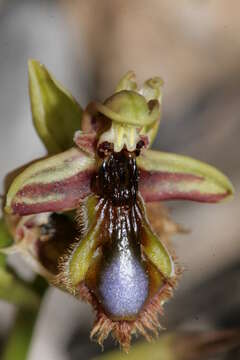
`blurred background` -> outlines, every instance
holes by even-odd
[[[35,58],[44,63],[60,82],[70,90],[83,107],[91,100],[103,100],[111,94],[120,77],[128,70],[134,69],[140,82],[149,77],[159,75],[164,79],[163,115],[159,133],[154,148],[189,155],[216,166],[229,176],[236,188],[235,200],[217,205],[208,205],[183,202],[171,202],[167,204],[173,219],[191,230],[191,234],[177,236],[173,240],[180,263],[184,265],[185,270],[175,297],[167,304],[163,323],[169,330],[217,330],[225,328],[240,327],[240,203],[239,198],[240,176],[240,26],[239,18],[240,6],[239,1],[213,0],[131,0],[100,0],[40,0],[0,0],[0,162],[1,192],[5,174],[19,166],[45,154],[45,150],[36,135],[32,126],[27,84],[27,59]],[[51,289],[45,298],[31,348],[30,360],[55,360],[90,359],[99,352],[97,346],[89,343],[88,336],[93,318],[90,307],[55,289]],[[15,311],[11,306],[0,302],[0,338],[4,341]],[[21,259],[12,258],[13,264],[22,271],[24,276],[30,276],[30,271]],[[240,354],[237,350],[223,359],[240,359]]]

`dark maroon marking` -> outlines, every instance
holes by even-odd
[[[139,190],[143,198],[147,202],[159,201],[168,200],[187,200],[200,202],[215,203],[223,199],[229,195],[229,191],[223,194],[204,194],[197,191],[188,191],[184,192],[180,191],[176,188],[176,184],[182,181],[194,181],[199,182],[204,180],[204,178],[199,176],[195,176],[191,174],[175,174],[169,173],[159,172],[140,170]],[[165,186],[167,182],[170,190],[166,190]]]
[[[101,158],[103,158],[109,155],[113,152],[113,144],[106,141],[105,141],[100,144],[99,143],[98,150],[98,156]]]
[[[167,180],[168,181],[178,183],[178,182],[187,180],[188,181],[200,181],[204,180],[204,177],[185,173],[175,173],[156,171],[148,171],[140,169],[139,168],[140,176],[140,181],[150,182],[155,184],[159,182]]]
[[[44,184],[39,183],[31,184],[27,185],[17,192],[16,196],[24,196],[29,197],[29,195],[33,196],[47,196],[53,193],[66,193],[64,192],[71,193],[77,191],[78,194],[82,192],[82,188],[89,187],[90,180],[95,171],[83,171],[73,176],[60,181],[53,182]]]
[[[40,196],[44,197],[53,194],[62,194],[64,195],[63,199],[54,201],[47,201],[39,203],[31,204],[22,203],[20,198],[19,204],[13,201],[11,206],[14,213],[21,215],[27,215],[37,213],[52,211],[62,211],[68,209],[72,209],[76,207],[81,199],[83,199],[91,193],[91,179],[95,171],[85,171],[62,181],[53,183],[43,184],[37,184],[27,185],[16,194],[16,196],[22,196],[32,198]]]
[[[33,204],[13,203],[12,208],[14,214],[17,214],[22,216],[27,215],[36,214],[44,212],[59,212],[73,209],[77,207],[79,202],[81,199],[80,197],[77,199],[65,199],[61,201],[47,202],[35,204]],[[89,195],[89,193],[85,195]]]
[[[149,140],[148,136],[144,135],[140,135],[140,139],[142,139],[138,142],[137,147],[138,149],[139,143],[139,142],[143,142],[143,144],[141,144],[140,149],[143,147],[147,148],[147,147],[149,144]]]

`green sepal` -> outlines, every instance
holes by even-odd
[[[82,110],[80,106],[68,91],[57,81],[53,77],[42,64],[35,60],[29,60],[28,66],[29,70],[29,89],[33,121],[37,132],[50,154],[54,154],[65,150],[69,148],[73,145],[73,138],[75,131],[79,130],[81,126]]]

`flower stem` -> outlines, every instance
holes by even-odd
[[[40,307],[41,301],[39,301],[37,306],[31,308],[23,306],[24,307],[20,307],[17,313],[14,325],[6,343],[4,351],[1,358],[3,360],[26,360],[28,355],[29,348],[30,346],[36,320],[37,320],[38,314]],[[41,277],[37,277],[33,284],[33,288],[36,292],[41,300],[47,288],[47,283]]]
[[[19,306],[26,309],[34,310],[38,308],[41,302],[41,298],[34,288],[32,284],[21,279],[9,268],[0,267],[0,299],[12,304]]]

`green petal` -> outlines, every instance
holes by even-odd
[[[202,162],[185,156],[149,150],[148,150],[142,155],[138,157],[137,161],[140,171],[140,184],[139,189],[145,201],[153,201],[177,199],[182,199],[203,202],[217,202],[228,197],[234,193],[233,186],[227,177],[217,169],[209,165]]]
[[[137,127],[141,127],[149,125],[156,121],[160,115],[159,104],[156,100],[151,108],[148,107],[148,104],[145,98],[137,92],[129,90],[123,90],[114,94],[107,99],[104,104],[97,102],[95,104],[98,111],[113,121],[118,123],[122,125],[132,125]]]
[[[33,121],[38,134],[45,145],[50,154],[54,154],[65,150],[69,148],[73,145],[73,137],[76,130],[80,129],[81,123],[82,111],[79,105],[68,91],[61,86],[50,74],[44,66],[35,60],[29,60],[29,88]]]
[[[95,170],[95,159],[80,150],[75,148],[72,148],[62,153],[37,162],[26,168],[13,182],[8,192],[5,211],[9,213],[13,213],[21,215],[26,215],[34,213],[64,211],[76,208],[81,200],[91,193],[90,184],[91,178]]]
[[[159,77],[154,77],[150,79],[146,80],[142,87],[139,91],[139,93],[143,95],[147,101],[154,100],[158,100],[158,101],[161,105],[162,101],[162,88],[164,84],[163,80]]]
[[[147,258],[151,261],[164,277],[169,278],[175,275],[174,264],[173,260],[171,256],[168,252],[166,248],[163,244],[158,237],[152,230],[149,224],[144,220],[143,227],[143,233],[142,242],[143,250]]]
[[[136,78],[134,71],[129,71],[120,81],[116,89],[116,92],[123,90],[132,90],[136,91],[143,96],[148,103],[151,100],[158,100],[161,109],[162,97],[162,92],[163,80],[159,77],[155,77],[147,80],[139,90],[137,89]],[[151,124],[143,127],[141,131],[141,135],[145,135],[148,137],[149,145],[151,145],[155,138],[158,131],[160,120],[160,115],[157,120]]]
[[[139,91],[140,94],[143,95],[148,102],[152,100],[157,100],[159,103],[160,107],[160,111],[158,119],[152,124],[144,127],[141,132],[141,134],[146,135],[149,140],[149,144],[150,146],[153,142],[157,134],[160,122],[161,113],[162,95],[162,88],[164,83],[162,79],[159,77],[155,77],[145,81],[145,82],[142,87]]]
[[[70,258],[69,264],[67,264],[68,268],[69,275],[72,285],[75,286],[84,280],[88,270],[93,260],[97,248],[100,244],[100,238],[101,225],[103,221],[104,217],[104,210],[100,209],[100,215],[99,213],[98,204],[98,200],[95,196],[91,196],[86,200],[85,209],[85,216],[87,220],[87,228],[85,231],[85,235],[76,246]]]
[[[135,75],[134,71],[128,71],[120,80],[115,90],[115,92],[119,92],[123,90],[130,90],[137,91],[136,75]]]
[[[151,146],[157,135],[160,123],[160,117],[159,119],[150,125],[148,126],[144,126],[140,133],[142,135],[147,136],[149,142],[149,146]]]

